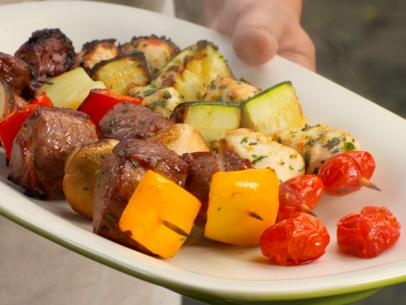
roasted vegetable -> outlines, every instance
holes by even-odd
[[[105,85],[101,82],[93,81],[84,70],[83,68],[76,68],[76,69],[69,71],[51,79],[49,84],[44,85],[37,91],[46,93],[56,107],[69,108],[76,110],[89,94],[90,90],[95,89],[104,89]]]
[[[102,61],[112,59],[119,55],[119,50],[115,43],[115,39],[105,39],[103,40],[95,40],[84,44],[81,51],[78,55],[77,61],[88,71],[89,71],[97,64]]]
[[[208,146],[212,148],[217,145],[217,141],[223,138],[228,132],[237,128],[240,126],[241,110],[238,103],[218,102],[188,102],[180,104],[176,107],[173,113],[172,118],[177,122],[185,123],[190,125],[199,131]]]
[[[235,80],[230,77],[219,76],[210,83],[206,92],[203,98],[206,101],[221,101],[242,102],[246,100],[259,93],[261,91],[255,87],[244,81],[239,81]]]
[[[120,51],[126,53],[136,51],[143,52],[147,63],[149,72],[152,78],[158,75],[159,73],[172,58],[180,52],[179,48],[169,39],[163,36],[159,37],[155,35],[151,35],[151,36],[133,37],[131,41],[120,46]]]
[[[208,86],[216,77],[221,76],[231,77],[232,73],[224,58],[218,51],[216,46],[209,42],[205,41],[200,41],[195,44],[185,49],[169,62],[155,81],[156,87],[174,87],[186,101],[198,101],[202,100]]]
[[[129,95],[131,96],[142,99],[142,104],[150,109],[163,115],[164,117],[169,118],[176,107],[178,105],[183,101],[178,91],[172,87],[162,88],[156,88],[152,85],[142,87],[135,87],[129,90]]]
[[[95,125],[98,125],[99,122],[108,111],[115,105],[119,103],[126,102],[137,104],[141,104],[141,100],[139,98],[135,98],[126,96],[122,96],[105,89],[95,89],[90,92],[88,96],[78,109],[80,111],[88,114],[90,118]]]
[[[272,141],[272,137],[267,137],[262,134],[245,128],[242,128],[231,131],[224,137],[224,142],[227,148],[231,149],[241,157],[250,160],[254,168],[272,168],[276,173],[279,180],[283,182],[294,177],[303,175],[305,171],[305,163],[301,154],[292,148],[282,145],[275,141]]]
[[[259,245],[260,235],[269,227],[275,223],[278,211],[278,203],[279,185],[277,177],[273,170],[269,169],[248,169],[248,170],[228,172],[218,172],[213,175],[211,181],[206,224],[204,230],[204,237],[232,245],[251,246]]]
[[[68,202],[73,209],[81,215],[91,219],[93,215],[93,188],[94,190],[96,176],[101,166],[101,162],[106,158],[112,154],[112,150],[118,143],[118,141],[111,139],[106,139],[99,142],[83,146],[74,150],[69,156],[65,163],[63,183],[63,191]]]
[[[93,79],[103,82],[107,88],[119,94],[128,95],[129,86],[144,86],[150,83],[150,79],[146,64],[144,55],[139,52],[132,53],[120,55],[110,60],[103,61],[94,66],[90,74]]]
[[[188,124],[174,124],[160,131],[159,133],[149,139],[157,141],[164,145],[168,148],[176,152],[180,156],[186,153],[199,152],[204,152],[209,150],[199,132]]]
[[[175,256],[190,233],[195,219],[201,206],[199,200],[174,182],[167,178],[155,172],[149,170],[145,174],[139,184],[125,208],[118,222],[119,229],[123,232],[127,233],[129,237],[152,253],[163,258],[169,258]]]
[[[12,113],[2,120],[0,122],[0,141],[5,152],[8,160],[10,160],[14,139],[15,139],[23,124],[31,115],[38,106],[51,107],[53,106],[52,103],[45,93],[42,93],[32,100],[30,104]]]
[[[324,162],[332,156],[339,153],[348,151],[359,150],[360,146],[358,142],[351,134],[346,131],[331,127],[321,124],[310,126],[300,129],[292,129],[279,132],[272,137],[277,141],[298,151],[304,157],[306,164],[306,173],[313,174],[317,174],[320,167]]]
[[[305,126],[306,122],[294,88],[291,82],[283,82],[262,92],[248,100],[243,105],[243,113],[242,126],[247,127],[260,132],[266,135],[271,135],[278,131],[293,128],[301,128]]]

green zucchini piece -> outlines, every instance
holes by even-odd
[[[223,76],[232,77],[232,73],[225,59],[218,51],[215,45],[207,41],[200,41],[195,44],[185,49],[171,60],[165,67],[161,73],[155,81],[157,87],[174,87],[183,97],[187,101],[201,101],[210,83],[219,76]]]
[[[307,121],[303,114],[296,92],[291,82],[282,82],[256,95],[245,102],[242,107],[242,126],[249,128],[267,135],[271,135],[278,131],[293,128],[301,128],[305,126]]]
[[[123,95],[127,95],[130,88],[136,86],[144,86],[150,83],[150,77],[144,55],[140,52],[135,52],[131,53],[123,54],[112,59],[103,61],[95,65],[90,74],[93,79],[103,82],[106,86],[109,89],[116,93]]]
[[[50,83],[42,86],[37,92],[45,92],[51,100],[55,107],[68,108],[76,110],[86,98],[92,89],[104,89],[106,88],[103,82],[92,80],[83,68],[76,68],[76,69],[66,72],[50,79]]]
[[[210,147],[214,147],[220,139],[221,139],[230,131],[239,128],[241,121],[241,109],[239,103],[221,102],[186,102],[177,106],[173,112],[172,117],[173,120],[178,123],[185,123],[190,125],[200,132],[206,144]]]

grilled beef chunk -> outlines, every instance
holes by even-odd
[[[62,181],[64,173],[64,163],[69,154],[76,148],[91,143],[96,142],[98,139],[95,127],[86,114],[68,109],[38,107],[24,124],[14,140],[10,163],[10,170],[9,179],[25,188],[28,194],[42,198],[50,198],[54,193],[62,192]]]
[[[31,67],[25,61],[13,56],[5,54],[0,52],[0,81],[3,81],[7,83],[15,94],[20,95],[24,89],[29,88],[33,79],[33,73]]]
[[[220,171],[231,171],[244,170],[252,167],[249,160],[241,158],[233,152],[227,150],[221,153],[207,152],[203,152],[185,153],[182,157],[189,165],[189,172],[186,184],[186,189],[201,201],[202,205],[197,218],[196,219],[196,224],[204,224],[206,219],[209,195],[210,183],[213,174]]]
[[[122,244],[139,250],[146,251],[118,228],[118,222],[124,209],[144,174],[149,169],[155,171],[170,179],[183,187],[185,182],[188,170],[188,164],[180,157],[160,143],[151,140],[129,139],[121,141],[113,150],[113,154],[102,163],[100,173],[96,179],[96,183],[94,193],[93,218],[93,228],[95,233]]]
[[[126,102],[115,105],[111,110],[106,113],[99,123],[99,127],[101,132],[102,138],[110,138],[120,140],[127,138],[145,139],[154,135],[163,129],[174,123],[167,119],[160,114],[152,111],[149,109],[143,106]]]
[[[74,48],[70,39],[58,29],[45,29],[34,32],[27,42],[26,42],[16,51],[15,56],[29,63],[33,68],[38,80],[42,81],[70,70],[74,67],[76,54]]]

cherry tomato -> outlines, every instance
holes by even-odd
[[[340,219],[337,225],[337,243],[342,252],[363,258],[370,258],[375,257],[393,245],[398,239],[400,235],[400,225],[396,218],[389,210],[384,207],[379,207],[369,206],[362,209],[360,212],[352,213]]]
[[[294,177],[281,184],[279,190],[279,206],[278,221],[294,216],[298,212],[308,212],[314,209],[319,202],[324,189],[322,180],[317,175],[304,175],[302,176]]]
[[[375,167],[375,163],[371,154],[367,152],[345,152],[334,156],[330,158],[320,167],[319,176],[323,182],[326,192],[331,195],[340,196],[359,190],[364,185],[369,183],[369,179],[373,174]],[[370,187],[377,188],[373,184],[369,184]]]
[[[318,258],[323,255],[330,240],[329,234],[325,226],[317,218],[305,213],[300,213],[295,217],[287,218],[265,230],[260,239],[260,246],[263,254],[270,259],[273,264],[280,265],[298,265],[308,263]]]

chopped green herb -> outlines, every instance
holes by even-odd
[[[339,137],[334,137],[330,139],[329,139],[326,144],[323,145],[323,147],[330,149],[332,149],[338,145],[340,144],[341,140]]]
[[[355,150],[355,145],[353,143],[349,142],[344,142],[344,151],[351,151]]]
[[[336,154],[342,151],[341,150],[340,148],[336,148],[330,152],[333,154]]]
[[[289,157],[291,159],[295,159],[299,156],[296,154],[290,154]]]
[[[242,144],[248,142],[248,137],[244,137],[240,142],[240,144]]]
[[[314,168],[313,173],[315,175],[317,175],[319,171],[319,168]]]
[[[308,146],[313,147],[315,145],[316,141],[315,139],[309,139],[306,143],[305,141],[305,145]]]
[[[252,164],[255,164],[260,161],[268,157],[269,156],[263,155],[258,156],[254,154],[252,155],[253,161],[252,159]]]
[[[155,89],[149,88],[150,89],[146,89],[143,93],[143,96],[146,97],[151,96],[153,93],[154,95]]]
[[[223,90],[227,88],[227,85],[223,84],[224,85],[220,85],[219,88],[221,90]]]
[[[289,170],[292,170],[293,172],[294,168],[290,165],[289,166]]]
[[[163,93],[163,98],[168,99],[172,97],[172,96],[169,90],[165,90]]]
[[[304,154],[304,156],[306,168],[308,167],[311,161],[312,155],[311,157],[311,153],[310,151],[306,151]]]
[[[286,164],[285,163],[283,160],[280,160],[278,164],[282,166]]]
[[[159,107],[165,107],[167,103],[167,100],[162,99],[158,99],[147,105],[147,107],[151,109],[152,110],[153,110]]]
[[[254,146],[258,144],[256,142],[252,142],[247,145]]]
[[[109,128],[112,129],[117,123],[117,118],[115,117],[113,117],[111,121],[109,123]]]

